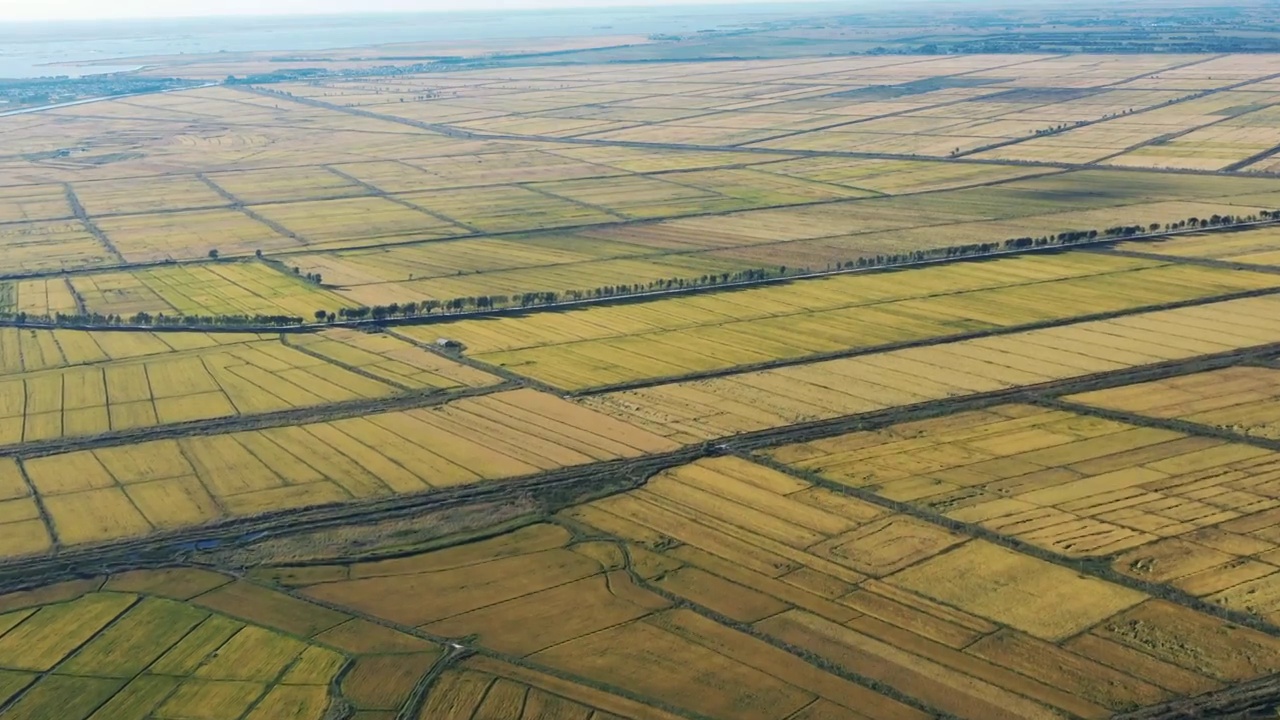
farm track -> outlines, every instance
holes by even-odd
[[[691,462],[706,454],[705,448],[694,446],[669,453],[567,468],[533,476],[384,498],[372,501],[275,512],[252,517],[233,519],[201,527],[42,556],[0,563],[0,594],[79,577],[93,577],[130,570],[169,567],[187,562],[194,553],[228,549],[259,540],[353,524],[373,523],[486,502],[501,501],[534,493],[583,492],[603,486],[621,491],[637,487],[655,472]]]
[[[1243,170],[1253,164],[1267,159],[1280,153],[1280,145],[1278,145],[1227,166],[1222,170],[1225,172],[1238,172]]]
[[[291,230],[255,212],[249,207],[241,199],[217,184],[203,173],[198,173],[194,176],[213,191],[231,203],[231,208],[241,213],[281,235],[303,244],[308,244],[307,240]]]
[[[1057,397],[1046,397],[1037,398],[1035,404],[1052,409],[1062,410],[1081,415],[1086,415],[1133,425],[1169,430],[1183,434],[1218,438],[1237,444],[1251,445],[1280,453],[1280,440],[1242,434],[1214,426],[1173,418],[1164,418],[1074,402]]]
[[[331,165],[323,165],[325,170],[364,189],[374,197],[382,198],[406,208],[428,215],[442,222],[462,228],[476,236],[484,234],[480,229],[403,199],[395,194],[387,192]]]
[[[63,183],[64,192],[68,203],[72,210],[74,217],[79,220],[85,228],[106,250],[123,264],[128,264],[127,260],[104,232],[92,220],[83,206],[70,183]]]

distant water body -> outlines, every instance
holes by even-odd
[[[0,78],[14,78],[105,73],[136,69],[126,62],[117,65],[89,67],[48,67],[50,63],[105,61],[141,56],[256,51],[309,51],[394,43],[630,34],[681,33],[745,25],[774,18],[794,17],[805,8],[832,10],[831,3],[790,3],[525,11],[317,16],[194,18],[185,19],[0,23]]]

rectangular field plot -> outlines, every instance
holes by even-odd
[[[246,204],[275,203],[326,198],[334,198],[367,195],[368,190],[322,167],[310,166],[274,169],[248,170],[209,174],[207,178]]]
[[[771,163],[755,168],[763,172],[862,189],[869,192],[895,195],[937,191],[970,185],[986,184],[1052,172],[1037,168],[1022,168],[905,160],[877,160],[851,161],[845,158],[806,158],[783,162]]]
[[[746,152],[673,150],[658,148],[596,147],[577,147],[565,146],[556,148],[553,152],[558,155],[579,159],[596,165],[612,167],[628,173],[648,173],[711,168],[729,166],[752,165],[777,159]]]
[[[619,243],[609,243],[566,233],[553,236],[532,235],[507,238],[477,238],[448,242],[290,256],[289,261],[307,273],[319,272],[328,284],[340,286],[344,292],[385,292],[388,298],[373,304],[385,304],[404,300],[414,294],[402,284],[411,281],[516,269],[567,265],[626,255],[644,254],[644,249]]]
[[[63,186],[54,184],[47,185],[25,185],[9,187],[0,187],[0,223],[26,222],[47,220],[70,219],[74,214],[68,200]]]
[[[390,385],[410,390],[479,387],[499,384],[500,378],[449,359],[392,335],[380,333],[375,334],[345,329],[333,329],[307,335],[287,337],[286,344],[302,348],[310,354],[322,356],[339,366],[360,371]]]
[[[1158,141],[1108,160],[1107,164],[1129,166],[1218,170],[1266,152],[1280,144],[1280,132],[1276,126],[1280,113],[1274,106],[1236,115],[1236,108],[1225,108],[1219,113],[1231,118],[1219,121],[1168,141]],[[1242,97],[1241,108],[1259,107],[1251,103],[1275,102],[1274,94],[1259,94],[1256,99]]]
[[[112,264],[118,260],[78,219],[29,222],[0,224],[0,260],[8,272],[23,273],[77,269]]]
[[[775,720],[817,701],[830,706],[834,717],[853,717],[854,708],[874,711],[876,717],[917,720],[925,714],[843,679],[823,673],[757,639],[706,620],[641,587],[601,552],[619,553],[613,543],[576,543],[562,526],[541,523],[468,546],[383,562],[355,563],[346,570],[351,579],[302,588],[307,596],[448,636],[474,635],[481,645],[524,658],[534,669],[521,669],[487,660],[470,666],[542,687],[550,679],[535,668],[542,666],[627,690],[633,701],[621,701],[597,690],[588,694],[565,680],[552,687],[563,697],[600,706],[630,717],[671,720],[678,716],[639,705],[645,700],[704,715],[732,711],[735,717]],[[427,696],[432,718],[458,718],[456,704],[493,712],[493,717],[513,717],[521,703],[542,701],[508,680],[486,681],[477,689],[489,691],[478,698],[457,678],[448,677]],[[408,596],[426,586],[435,588],[436,603],[414,606]],[[692,663],[703,669],[697,676],[680,677],[680,667]],[[721,580],[725,593],[750,592]],[[637,663],[638,655],[652,651],[659,660]]]
[[[72,189],[87,213],[92,217],[140,214],[191,208],[227,207],[230,202],[194,175],[172,175],[104,181],[73,183]]]
[[[247,333],[157,332],[131,332],[27,329],[7,327],[0,329],[0,375],[4,376],[123,360],[267,340],[273,340],[274,336]]]
[[[421,409],[258,431],[163,440],[28,459],[23,466],[37,492],[45,499],[55,531],[64,544],[92,543],[146,535],[152,529],[190,527],[226,517],[243,516],[532,475],[564,467],[668,451],[679,447],[668,440],[552,396],[520,389]],[[240,365],[222,365],[212,359],[211,381],[237,382],[249,401],[285,396],[295,408],[315,400],[334,403],[345,397],[313,395],[324,392],[352,394],[371,381],[358,377],[320,379],[309,366],[272,371],[247,364],[252,358],[235,358]],[[146,374],[113,377],[122,392],[145,398]],[[152,400],[159,413],[165,400]]]
[[[675,176],[664,176],[660,179],[638,176],[626,176],[619,178],[578,180],[538,184],[529,186],[534,189],[605,210],[612,214],[627,218],[653,218],[741,209],[758,203],[745,202],[705,188],[696,187],[681,181]]]
[[[754,266],[744,261],[699,255],[660,255],[642,250],[634,257],[616,243],[591,244],[574,260],[575,243],[564,243],[564,251],[551,247],[516,248],[509,256],[478,256],[475,251],[489,247],[512,246],[491,237],[461,245],[451,242],[448,247],[422,247],[409,252],[393,249],[373,251],[354,260],[312,255],[301,258],[309,272],[321,272],[327,284],[332,277],[356,282],[334,292],[357,305],[387,305],[393,302],[442,301],[489,296],[505,297],[510,305],[527,292],[549,292],[587,297],[619,287],[674,287],[681,279],[729,275]],[[447,263],[464,263],[497,267],[491,271],[439,273]],[[542,265],[519,266],[538,257],[566,259]],[[615,259],[594,259],[583,255],[594,250],[603,255],[622,255]],[[377,281],[375,275],[403,278],[399,282]],[[428,275],[424,279],[412,269],[423,268]],[[517,265],[508,269],[502,265]]]
[[[135,352],[139,359],[108,360],[104,349],[99,357],[78,357],[93,364],[10,375],[0,380],[0,442],[6,445],[119,431],[381,397],[396,394],[401,388],[343,368],[329,361],[281,345],[278,340],[221,345],[212,343],[189,350],[162,350],[162,341],[147,334],[135,339],[132,333],[116,333],[107,348],[123,358]],[[75,331],[65,331],[63,338],[83,339],[85,355],[93,351],[93,338],[74,338]]]
[[[456,669],[445,670],[429,691],[424,703],[422,717],[437,720],[469,720],[476,714],[501,716],[512,711],[514,705],[522,702],[525,709],[534,713],[531,717],[566,718],[605,718],[620,717],[659,720],[677,720],[677,716],[647,705],[523,667],[488,658],[477,658],[464,660]]]
[[[40,519],[40,510],[28,484],[16,460],[9,458],[0,458],[0,539],[6,549],[6,554],[15,556],[41,553],[52,549],[53,542],[48,529]],[[6,623],[0,619],[0,635]]]
[[[79,275],[72,280],[72,285],[83,299],[87,310],[105,315],[114,314],[127,318],[138,312],[172,315],[280,315],[311,319],[318,309],[333,312],[353,304],[314,284],[260,262],[238,262],[164,266],[133,271]]]
[[[1280,368],[1242,366],[1176,377],[1163,380],[1077,395],[1066,398],[1074,402],[1158,418],[1178,419],[1250,436],[1271,439],[1280,439]]]
[[[214,250],[226,257],[252,255],[258,250],[266,252],[297,248],[303,244],[234,209],[214,209],[144,215],[138,215],[102,218],[96,222],[129,262],[196,259],[206,257]]]
[[[27,313],[29,317],[55,316],[59,313],[71,315],[79,314],[80,309],[68,276],[20,280],[7,284],[9,289],[6,300],[0,303],[5,307],[3,311],[11,313],[18,312]]]
[[[1280,342],[1280,321],[1274,319],[1280,302],[1271,296],[1219,302],[1201,306],[1136,314],[1109,320],[1083,322],[1058,327],[859,356],[587,396],[578,401],[685,444],[747,432],[1009,388],[1030,386],[1103,372]]]
[[[611,222],[619,220],[617,216],[561,198],[541,194],[526,188],[514,186],[491,186],[487,187],[404,195],[402,199],[471,227],[487,232],[502,232]]]
[[[645,582],[778,641],[812,652],[832,665],[896,689],[934,710],[965,718],[1093,717],[1213,689],[1228,675],[1241,676],[1239,665],[1225,671],[1208,626],[1227,631],[1224,622],[1152,600],[1141,593],[1012,551],[740,459],[719,457],[661,473],[641,489],[566,510],[560,516],[624,540],[636,574]],[[633,691],[656,696],[644,673],[616,671],[638,640],[628,624],[534,654],[532,659],[602,680],[607,669],[631,682]],[[748,648],[723,629],[693,614],[664,611],[646,621],[701,643],[717,636],[720,651],[742,659]],[[1198,651],[1179,655],[1142,641],[1189,625],[1203,628],[1187,638]],[[1280,643],[1251,631],[1240,642],[1265,644],[1266,669],[1280,661]],[[465,622],[482,614],[468,612],[444,623],[466,631]],[[369,580],[365,597],[378,604],[377,580]],[[1139,618],[1156,623],[1139,632],[1130,622]],[[662,635],[647,631],[643,644],[662,642]],[[862,698],[861,712],[879,706],[873,698]],[[1251,677],[1271,670],[1258,668],[1242,672]],[[892,709],[881,706],[875,716],[892,716]],[[706,693],[687,692],[680,696],[704,698]],[[1030,672],[1039,658],[1041,672]]]
[[[318,248],[338,248],[349,245],[374,244],[378,240],[432,239],[465,233],[461,228],[419,210],[379,197],[368,197],[286,203],[254,206],[253,211],[302,237],[307,246]]]
[[[593,177],[611,177],[625,175],[622,171],[575,158],[562,153],[528,149],[529,145],[522,145],[511,151],[453,155],[449,157],[406,159],[398,175],[385,168],[376,176],[365,177],[362,173],[359,165],[341,168],[384,190],[398,192],[425,189],[439,189],[578,179]],[[536,146],[540,148],[556,148],[560,146]],[[414,172],[414,168],[420,169],[423,175]]]
[[[858,487],[1069,556],[1111,556],[1114,570],[1149,583],[1165,584],[1232,610],[1249,613],[1274,624],[1280,616],[1280,539],[1274,531],[1280,500],[1274,479],[1280,464],[1280,455],[1262,448],[1038,408],[1010,406],[783,447],[770,453],[773,458],[839,483]],[[1174,388],[1157,383],[1074,397],[1078,401],[1111,395],[1149,398],[1206,387],[1209,382],[1238,385],[1241,379],[1210,373]],[[1072,644],[1104,647],[1093,638],[1077,638]],[[1220,397],[1208,389],[1196,395],[1208,403]]]
[[[1116,248],[1120,250],[1180,257],[1219,259],[1249,265],[1280,266],[1280,228],[1264,227],[1241,232],[1211,233],[1170,238],[1157,241],[1138,241],[1117,244]]]
[[[666,180],[708,190],[759,207],[829,201],[833,200],[877,196],[876,192],[835,184],[815,181],[796,177],[785,177],[769,172],[770,166],[759,168],[727,169],[672,173],[662,176]]]
[[[464,321],[440,327],[403,330],[424,341],[429,331],[462,341],[473,358],[570,390],[716,370],[757,363],[1141,307],[1276,285],[1278,280],[1261,274],[1133,261],[1082,253],[998,260],[889,273],[842,276],[712,294],[525,317]]]
[[[1003,407],[784,447],[769,453],[772,457],[839,483],[868,490],[888,499],[905,502],[1071,557],[1104,556],[1224,523],[1278,506],[1280,495],[1265,491],[1280,456],[1261,448],[1057,411],[1023,406]]]
[[[247,624],[204,607],[216,604],[231,579],[214,573],[192,570],[126,572],[107,578],[46,586],[30,592],[0,596],[0,604],[17,609],[0,619],[0,696],[6,703],[6,716],[30,718],[174,718],[223,717],[208,711],[242,713],[256,703],[252,720],[322,720],[330,703],[330,686],[350,657],[329,648],[297,631],[296,623],[269,617],[271,607],[287,607],[297,617],[325,618],[322,622],[336,624],[348,618],[263,588],[241,594],[241,603],[227,613],[267,625]],[[429,658],[438,654],[433,645],[422,642]],[[386,630],[385,635],[410,639],[407,635]],[[418,656],[400,655],[406,664]]]
[[[318,272],[353,302],[364,305],[491,295],[517,295],[527,292],[592,293],[601,288],[623,287],[660,290],[745,270],[815,272],[894,257],[904,261],[918,252],[936,252],[963,243],[999,243],[1008,239],[1112,227],[1122,222],[1175,222],[1196,216],[1257,210],[1227,203],[1130,202],[1137,198],[1113,198],[1107,201],[1084,195],[1077,205],[1120,204],[1124,207],[1072,211],[1054,210],[1054,202],[1037,200],[1038,190],[1011,189],[1002,193],[958,196],[947,201],[941,193],[924,205],[913,198],[875,198],[853,202],[739,212],[722,215],[664,220],[653,223],[576,230],[570,235],[542,233],[514,238],[484,238],[353,252],[292,256],[308,272]],[[1162,190],[1138,190],[1138,194],[1164,194]]]

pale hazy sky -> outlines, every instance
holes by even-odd
[[[462,11],[566,7],[627,7],[658,5],[742,3],[742,0],[0,0],[0,21],[167,17],[219,15],[335,14],[357,12]]]

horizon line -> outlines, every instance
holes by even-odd
[[[35,24],[43,24],[144,21],[221,20],[244,20],[348,18],[353,17],[446,15],[477,15],[503,12],[524,14],[544,12],[585,11],[654,10],[656,5],[664,9],[722,8],[735,5],[773,5],[789,9],[799,6],[866,5],[875,4],[875,0],[650,0],[607,0],[603,3],[586,0],[566,0],[541,6],[512,7],[500,1],[488,4],[481,0],[480,6],[461,10],[447,7],[431,8],[397,8],[343,11],[328,9],[313,11],[306,9],[257,12],[239,10],[230,12],[200,12],[165,14],[131,14],[67,17],[0,18],[0,27]],[[944,2],[947,0],[905,0],[909,2]]]

